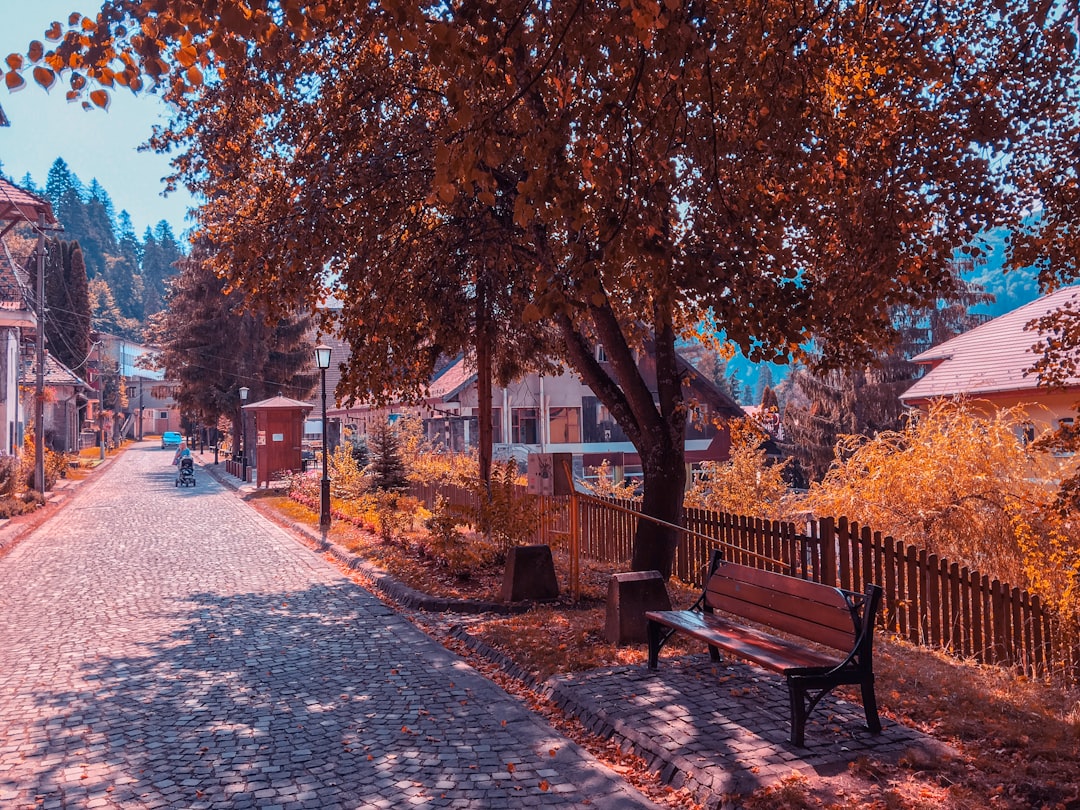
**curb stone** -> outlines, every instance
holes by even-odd
[[[407,609],[435,613],[456,613],[472,615],[486,613],[509,615],[528,613],[536,604],[529,601],[506,604],[497,602],[434,597],[410,587],[383,569],[352,553],[340,546],[322,537],[321,533],[304,524],[275,515],[275,521],[302,535],[316,546],[317,550],[330,553],[347,568],[360,572],[379,590]],[[204,469],[218,482],[235,492],[244,492],[243,485],[231,480],[231,476],[204,464]]]

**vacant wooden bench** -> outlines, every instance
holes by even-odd
[[[720,650],[755,663],[786,677],[789,693],[792,745],[803,747],[806,719],[820,700],[837,685],[860,685],[868,729],[875,734],[881,731],[875,696],[872,660],[874,623],[881,598],[881,587],[870,584],[864,594],[724,561],[719,551],[714,551],[710,560],[708,581],[700,598],[689,610],[647,611],[648,667],[656,670],[660,649],[673,634],[680,632],[707,643],[713,661],[720,661]],[[773,635],[716,614],[716,610],[828,648],[824,650]]]

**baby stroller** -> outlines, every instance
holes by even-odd
[[[195,486],[195,479],[193,459],[189,456],[179,458],[177,475],[174,486]]]

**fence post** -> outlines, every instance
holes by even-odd
[[[578,495],[569,461],[564,459],[563,462],[566,479],[570,484],[570,524],[569,528],[570,538],[569,550],[570,564],[571,593],[573,602],[577,603],[580,598],[580,588],[579,577],[580,555],[579,508],[579,500]]]
[[[835,587],[837,583],[837,567],[836,538],[833,517],[818,518],[821,555],[821,583]]]

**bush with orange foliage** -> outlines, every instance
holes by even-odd
[[[988,417],[966,402],[934,402],[927,413],[912,419],[903,430],[884,432],[875,437],[846,436],[837,444],[837,461],[820,484],[813,485],[803,504],[818,516],[844,516],[897,539],[923,547],[950,560],[1038,594],[1053,604],[1067,621],[1080,623],[1080,514],[1055,509],[1056,483],[1076,465],[1076,461],[1036,450],[1022,439],[1028,419],[1022,408],[1003,409]]]
[[[773,520],[788,519],[793,505],[792,496],[783,476],[788,462],[770,463],[764,447],[768,434],[754,419],[744,418],[728,422],[732,441],[727,462],[702,462],[700,472],[686,496],[684,503],[688,507],[732,514],[758,516]]]

